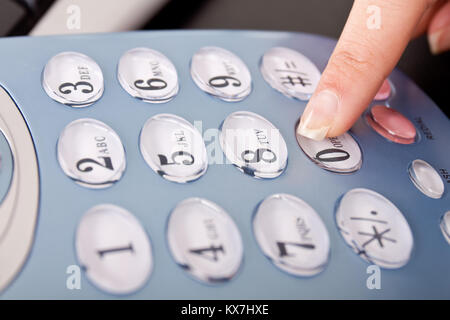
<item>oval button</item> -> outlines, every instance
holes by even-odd
[[[288,97],[296,98],[302,100],[308,100],[312,95],[316,88],[321,76],[320,72],[313,62],[297,51],[283,47],[275,47],[268,50],[261,59],[260,68],[261,73],[268,84],[273,88]]]
[[[220,144],[228,160],[236,166],[241,171],[257,178],[274,178],[280,175],[287,166],[288,152],[284,138],[276,127],[266,119],[259,115],[251,112],[243,111],[239,111],[231,114],[225,119],[220,128]]]
[[[398,111],[387,106],[383,105],[374,105],[366,115],[366,120],[373,130],[377,132],[377,133],[390,141],[400,144],[411,144],[417,141],[417,135],[415,127],[410,120]]]
[[[146,102],[155,103],[162,103],[170,100],[177,95],[179,89],[178,76],[175,67],[167,57],[158,51],[147,48],[136,48],[128,51],[121,57],[118,66],[118,79],[123,89],[129,93],[133,97],[141,99]]]
[[[338,205],[335,217],[339,231],[348,245],[362,258],[370,263],[374,263],[384,268],[395,269],[406,265],[410,258],[413,247],[413,236],[409,226],[403,215],[396,206],[383,196],[369,189],[357,188],[349,191],[343,196]]]
[[[206,172],[208,164],[208,159],[204,142],[202,136],[194,126],[186,120],[178,116],[171,114],[158,114],[147,120],[142,129],[140,137],[140,149],[143,156],[148,165],[157,173],[168,180],[180,183],[186,183],[198,179]]]
[[[312,276],[321,272],[326,266],[329,258],[330,244],[328,232],[320,217],[311,206],[302,200],[294,196],[287,194],[275,194],[267,198],[259,205],[253,220],[253,231],[256,239],[263,253],[279,268],[291,274],[301,276]]]
[[[440,199],[444,193],[445,187],[443,182],[439,174],[430,164],[425,161],[420,159],[416,159],[410,164],[408,169],[410,178],[413,183],[422,193],[431,198],[436,199]]]
[[[217,47],[203,47],[193,55],[191,62],[191,75],[193,80],[200,89],[225,101],[233,102],[242,100],[250,94],[252,86],[252,82],[250,73],[246,65],[240,58],[230,51]]]
[[[99,288],[109,293],[118,294],[128,294],[136,291],[146,283],[151,273],[153,265],[152,251],[149,238],[137,219],[128,211],[120,207],[109,204],[102,204],[92,208],[83,215],[76,232],[76,250],[78,261],[85,271],[88,278]]]
[[[320,167],[326,170],[338,173],[349,173],[359,170],[362,164],[362,153],[358,144],[350,134],[346,133],[338,137],[327,138],[320,141],[313,140],[298,134],[296,134],[297,141],[300,147],[307,157]]]
[[[196,279],[208,283],[212,283],[223,282],[231,279],[237,272],[241,264],[243,257],[243,246],[241,237],[239,231],[230,216],[220,207],[214,203],[205,199],[197,198],[189,198],[178,204],[169,217],[167,236],[170,249],[175,260],[180,266]]]
[[[125,150],[119,137],[114,130],[104,123],[93,119],[86,118],[73,121],[64,128],[59,138],[57,146],[57,154],[59,163],[65,174],[81,185],[91,188],[104,188],[110,186],[119,180],[125,170],[126,166]]]
[[[450,244],[450,211],[448,211],[442,216],[441,220],[440,227],[444,237],[449,244]]]
[[[89,57],[83,54],[75,52],[63,52],[51,58],[44,69],[42,79],[42,85],[49,97],[60,103],[74,107],[85,107],[90,105],[100,99],[104,91],[104,81],[102,71],[96,62]]]

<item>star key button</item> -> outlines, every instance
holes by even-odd
[[[374,191],[368,189],[358,188],[349,191],[343,196],[338,204],[335,217],[339,231],[346,242],[360,257],[367,261],[389,269],[397,269],[407,264],[410,258],[413,247],[413,236],[408,223],[398,208],[386,198]]]

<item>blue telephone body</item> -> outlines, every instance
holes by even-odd
[[[390,76],[391,94],[383,101],[374,101],[345,137],[331,139],[329,149],[296,135],[296,124],[335,45],[335,40],[303,33],[244,31],[153,31],[95,35],[8,38],[0,40],[0,299],[321,299],[383,299],[450,298],[450,246],[448,242],[450,199],[450,129],[448,117],[410,80],[396,69]],[[239,151],[234,159],[232,143],[242,136],[230,137],[225,129],[257,130],[258,125],[266,129],[254,131],[261,146],[266,138],[279,142],[276,150],[268,147]],[[391,113],[393,121],[409,121],[413,132],[412,140],[389,128],[379,134]],[[207,78],[214,68],[224,67],[228,74]],[[69,69],[78,64],[79,80],[63,80],[72,76]],[[173,141],[184,142],[183,149],[170,153]],[[283,77],[271,72],[284,62]],[[165,130],[179,136],[174,140],[163,134]],[[383,105],[385,110],[370,111],[374,105]],[[300,237],[309,243],[294,242],[290,237]],[[146,80],[145,71],[155,77]],[[376,128],[370,120],[381,121]],[[395,134],[400,140],[388,139]]]

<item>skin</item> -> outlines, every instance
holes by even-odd
[[[427,32],[431,50],[435,55],[450,49],[450,0],[355,0],[352,10],[336,47],[323,73],[318,87],[302,115],[299,133],[317,140],[340,135],[347,131],[355,122],[370,103],[383,82],[388,76],[396,65],[410,40],[415,37]],[[380,20],[381,24],[379,29],[369,29],[366,24],[370,13],[366,12],[370,5],[375,5],[380,8]],[[326,98],[318,99],[317,96],[322,92],[326,92]],[[335,105],[332,109],[319,106],[325,104]],[[318,134],[312,131],[319,128],[327,128]]]

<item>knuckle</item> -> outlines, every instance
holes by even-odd
[[[369,48],[363,46],[359,44],[358,47],[352,46],[353,50],[340,50],[336,52],[331,62],[333,66],[341,76],[347,77],[351,79],[357,77],[357,78],[364,77],[376,70],[377,66],[377,61],[383,58],[378,55],[378,54]]]

